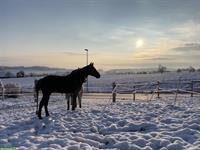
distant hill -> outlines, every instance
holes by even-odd
[[[11,69],[26,70],[44,70],[42,71],[47,70],[65,70],[67,69],[61,68],[54,68],[43,66],[32,66],[28,67],[22,66],[0,66],[0,70],[7,70]]]
[[[156,68],[144,68],[138,69],[140,68],[136,69],[138,68],[134,69],[112,69],[105,72],[108,74],[129,74],[142,73],[146,72],[147,73],[157,70]]]
[[[14,77],[15,76],[17,72],[22,71],[24,71],[26,75],[33,74],[37,75],[46,74],[54,74],[61,75],[70,73],[73,70],[71,69],[58,68],[54,68],[43,66],[32,66],[28,67],[22,66],[0,66],[0,77],[4,77],[8,75],[8,74],[12,77]]]

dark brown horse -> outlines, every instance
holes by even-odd
[[[42,108],[44,105],[45,109],[46,116],[49,116],[48,107],[48,103],[51,93],[68,93],[72,94],[72,110],[75,110],[76,104],[76,99],[78,94],[81,89],[83,84],[88,76],[89,75],[93,76],[97,78],[100,78],[100,74],[99,73],[95,68],[92,62],[90,64],[82,68],[74,70],[69,75],[65,76],[61,76],[49,75],[37,81],[35,88],[36,94],[37,110],[36,112],[40,120],[41,118],[42,120],[41,114]],[[41,90],[43,95],[42,99],[40,102],[38,111],[38,100],[39,90]]]

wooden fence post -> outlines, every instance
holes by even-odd
[[[133,97],[133,101],[135,101],[136,91],[136,87],[134,85],[133,90],[134,88]]]
[[[3,84],[2,89],[2,100],[6,99],[5,98],[5,88]]]
[[[180,76],[177,84],[177,89],[175,95],[174,106],[176,104],[177,96],[179,92],[180,85],[181,81],[181,77]]]
[[[191,81],[191,97],[193,97],[193,89],[194,91],[193,81]]]
[[[117,83],[113,82],[112,87],[112,94],[113,102],[116,102],[116,84]]]
[[[160,81],[157,81],[157,98],[160,98]]]
[[[2,100],[4,100],[5,96],[5,88],[3,83],[0,79],[0,85],[2,89]]]

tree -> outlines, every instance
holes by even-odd
[[[24,71],[21,71],[17,72],[16,76],[18,77],[16,78],[24,77],[25,75]]]
[[[188,69],[189,72],[195,72],[195,67],[194,69],[191,65]]]
[[[177,69],[178,74],[179,73],[183,71],[179,68],[180,69]]]
[[[159,64],[158,68],[158,72],[161,73],[166,72],[167,71],[167,67],[163,66],[160,64]]]

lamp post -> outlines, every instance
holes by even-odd
[[[86,52],[86,65],[88,65],[88,49],[84,49]]]
[[[84,49],[86,52],[86,65],[88,65],[88,49]],[[86,88],[87,86],[86,90],[88,93],[88,79],[87,77],[87,81],[86,85],[87,83]]]

